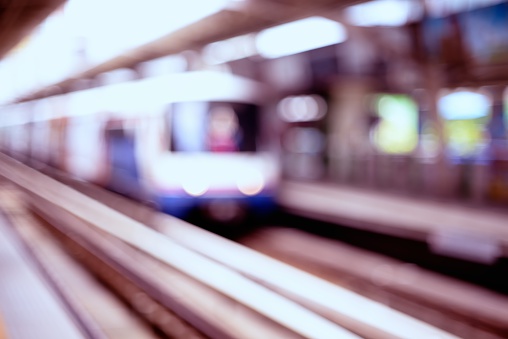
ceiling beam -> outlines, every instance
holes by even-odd
[[[56,88],[62,91],[68,91],[74,82],[80,79],[91,79],[99,74],[121,68],[127,68],[132,67],[141,62],[168,55],[175,54],[188,50],[196,49],[211,43],[233,37],[258,31],[281,24],[302,18],[325,13],[332,9],[339,10],[351,5],[367,1],[363,0],[261,0],[251,1],[245,0],[232,7],[218,12],[156,40],[145,44],[72,76],[62,81],[39,90],[31,94],[18,99],[17,102],[37,99],[53,94],[51,90]]]
[[[25,37],[31,33],[36,27],[66,0],[14,0],[12,1],[4,1],[0,6],[0,58],[4,57]]]

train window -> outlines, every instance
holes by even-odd
[[[172,122],[169,130],[172,136],[172,140],[171,145],[172,151],[191,152],[201,152],[205,151],[206,120],[208,108],[208,103],[199,102],[197,103],[184,103],[174,104],[170,113],[173,118],[167,120]]]
[[[416,149],[418,141],[418,115],[416,103],[405,95],[380,95],[375,100],[376,106],[376,110],[380,118],[379,123],[373,127],[372,134],[373,143],[382,153],[399,154],[406,154],[411,152]]]
[[[172,133],[170,149],[175,152],[255,152],[258,126],[257,106],[249,104],[213,102],[215,103],[192,102],[194,103],[181,103],[173,104],[170,114],[171,118],[166,119],[170,125],[168,130]]]

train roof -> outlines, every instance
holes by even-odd
[[[67,116],[80,116],[100,114],[119,117],[142,116],[162,111],[154,111],[153,108],[163,107],[171,103],[204,101],[211,102],[234,102],[256,104],[262,103],[267,93],[264,85],[256,81],[228,73],[213,71],[195,71],[182,73],[169,74],[83,90],[36,100],[3,106],[2,110],[5,118],[0,120],[0,126],[8,126],[24,124],[33,121],[41,121],[59,118]]]

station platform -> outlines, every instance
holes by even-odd
[[[371,189],[346,186],[327,182],[310,182],[284,181],[277,201],[282,207],[294,214],[314,219],[376,233],[426,242],[436,252],[486,264],[494,262],[497,258],[508,257],[508,211],[478,206],[469,206],[456,202],[431,200],[382,192]]]
[[[84,337],[70,315],[66,310],[56,294],[51,288],[25,250],[4,215],[0,211],[0,339],[57,338],[66,338],[71,339]]]

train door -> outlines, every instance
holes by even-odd
[[[49,111],[46,116],[49,120],[49,156],[48,161],[50,166],[56,168],[66,171],[67,155],[66,138],[69,118],[68,117],[69,113],[68,98],[65,96],[55,96],[47,99],[47,103]]]
[[[102,174],[102,161],[103,159],[101,146],[101,139],[102,123],[100,116],[94,115],[73,116],[69,120],[66,136],[66,146],[68,150],[68,155],[66,158],[66,167],[69,172],[75,176],[86,181],[95,182],[99,182]]]
[[[63,170],[66,170],[65,164],[67,155],[66,152],[65,141],[66,129],[68,122],[68,118],[59,118],[50,121],[50,131],[49,142],[50,146],[49,163],[50,166]]]
[[[133,198],[141,199],[142,193],[142,188],[140,182],[140,176],[136,157],[135,140],[135,136],[134,125],[130,126],[128,120],[122,120],[112,119],[107,122],[105,129],[106,160],[109,170],[109,174],[106,185],[108,189]]]

